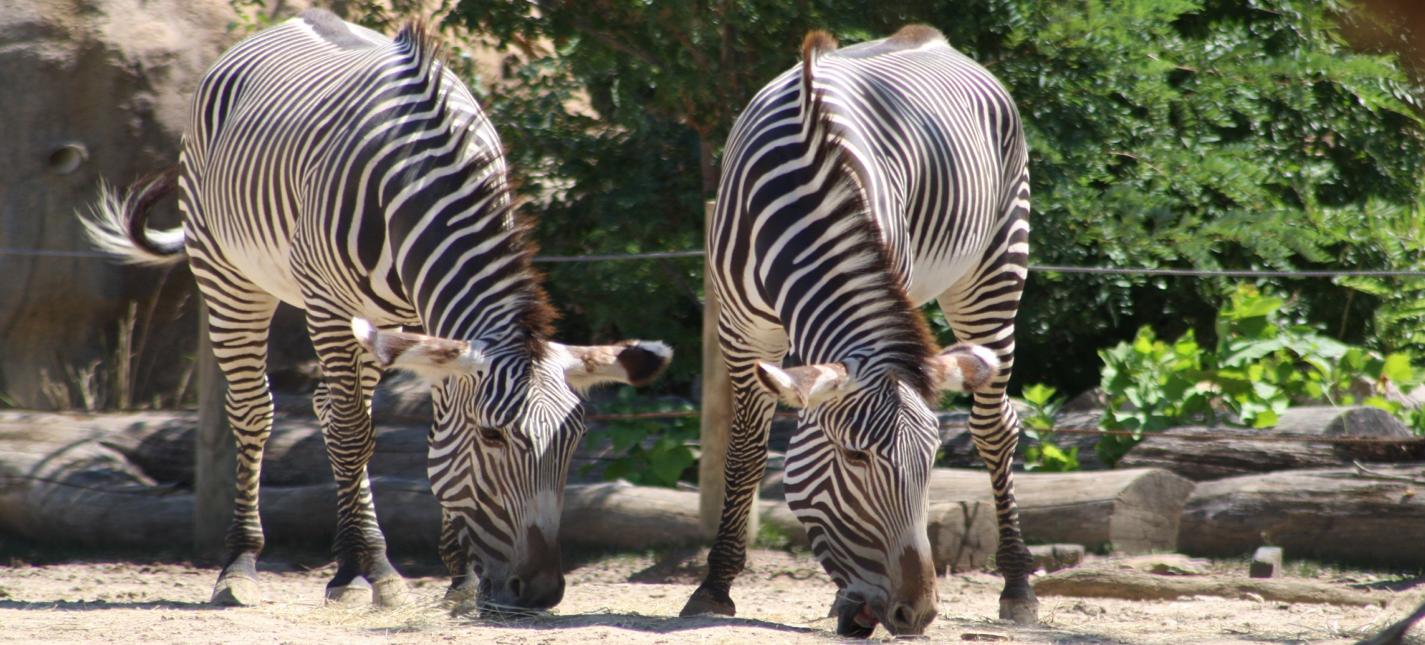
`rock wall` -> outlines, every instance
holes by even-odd
[[[207,67],[233,40],[228,27],[236,19],[227,0],[7,0],[0,14],[0,227],[0,348],[0,391],[11,405],[49,409],[68,396],[72,405],[84,405],[83,388],[116,397],[114,372],[125,367],[115,359],[121,320],[133,306],[137,320],[131,341],[142,353],[129,370],[135,377],[134,401],[147,401],[158,391],[172,391],[191,361],[195,328],[192,281],[185,269],[162,270],[122,267],[95,257],[16,254],[10,251],[89,252],[74,213],[94,200],[99,179],[122,185],[175,163],[180,138],[187,122],[191,92]],[[171,199],[160,205],[155,224],[171,226],[177,222],[176,205]],[[88,387],[78,385],[85,367],[95,372]]]

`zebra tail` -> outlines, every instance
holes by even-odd
[[[176,188],[176,167],[138,181],[121,195],[116,187],[101,181],[99,199],[94,205],[89,216],[80,215],[80,219],[92,244],[101,251],[129,264],[156,266],[175,264],[185,259],[183,231],[181,227],[164,230],[149,230],[145,226],[152,207]]]
[[[837,49],[838,43],[835,38],[825,31],[817,30],[810,32],[805,36],[802,47],[803,64],[802,68],[801,103],[802,124],[810,124],[814,126],[819,118],[817,101],[814,92],[813,84],[817,59],[821,56]]]

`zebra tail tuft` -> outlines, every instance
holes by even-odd
[[[823,55],[834,51],[838,46],[836,39],[827,32],[819,30],[810,31],[805,37],[802,46],[803,64],[802,71],[801,106],[804,123],[812,123],[815,105],[813,85],[816,61]]]
[[[176,186],[176,169],[171,169],[139,181],[121,195],[116,187],[101,181],[99,198],[88,216],[78,214],[90,242],[99,250],[127,264],[158,266],[175,264],[185,259],[183,231],[181,227],[157,231],[146,229],[145,224],[155,203],[173,191]]]

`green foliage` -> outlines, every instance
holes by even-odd
[[[609,421],[602,430],[590,432],[586,440],[608,445],[616,456],[605,464],[603,476],[608,481],[623,479],[635,484],[669,487],[675,486],[687,470],[696,463],[697,456],[691,445],[699,436],[698,417],[684,417]],[[600,408],[607,413],[670,412],[690,412],[693,408],[685,403],[649,402],[635,398],[632,390],[626,388],[620,391],[614,401]]]
[[[1053,442],[1054,417],[1065,402],[1062,397],[1056,397],[1057,389],[1042,384],[1034,384],[1023,388],[1022,398],[1029,408],[1029,413],[1021,419],[1022,433],[1038,442],[1025,449],[1025,467],[1029,471],[1062,472],[1079,470],[1078,447],[1073,447],[1066,451]]]
[[[1348,345],[1322,335],[1314,326],[1291,321],[1285,310],[1288,302],[1249,285],[1239,285],[1214,322],[1218,341],[1210,351],[1201,347],[1190,330],[1171,344],[1157,338],[1151,327],[1142,327],[1132,343],[1123,343],[1099,352],[1103,365],[1100,384],[1109,399],[1101,425],[1107,429],[1132,431],[1132,436],[1105,435],[1098,444],[1098,454],[1112,465],[1146,433],[1180,425],[1218,420],[1255,429],[1275,426],[1281,413],[1296,402],[1319,401],[1349,405],[1357,403],[1355,393],[1363,387],[1371,392],[1361,402],[1388,410],[1419,431],[1425,421],[1421,412],[1380,395],[1391,385],[1404,390],[1419,383],[1424,375],[1412,365],[1409,353],[1375,354],[1361,347]]]
[[[909,21],[931,24],[1002,79],[1020,105],[1030,143],[1034,209],[1033,261],[1040,264],[1262,268],[1425,268],[1425,205],[1420,178],[1425,156],[1419,86],[1407,79],[1393,56],[1352,50],[1340,26],[1356,15],[1354,5],[1340,0],[968,0],[957,3],[741,0],[683,3],[461,1],[450,21],[534,54],[513,82],[492,88],[488,103],[540,220],[539,236],[549,253],[611,252],[699,247],[702,199],[713,191],[718,150],[737,112],[763,83],[795,63],[802,34],[823,27],[847,44],[888,34]],[[1076,391],[1096,378],[1094,353],[1146,324],[1176,336],[1189,329],[1208,339],[1218,304],[1231,288],[1227,281],[1137,276],[1102,277],[1040,273],[1030,279],[1020,318],[1018,378]],[[574,338],[662,334],[687,357],[697,342],[695,307],[701,267],[695,260],[553,268],[550,280]],[[1425,348],[1425,279],[1362,278],[1292,284],[1301,319],[1328,326],[1343,340],[1389,351]],[[679,360],[674,379],[687,378],[694,363]]]

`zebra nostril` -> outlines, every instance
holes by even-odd
[[[897,626],[903,628],[913,626],[913,614],[909,605],[903,603],[897,605],[892,613],[891,618]]]
[[[510,578],[507,584],[509,591],[513,599],[521,599],[524,588],[523,581],[517,576]]]

